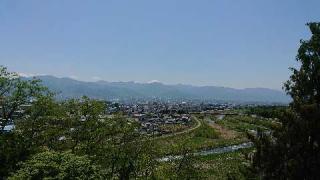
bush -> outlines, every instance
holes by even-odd
[[[104,179],[104,175],[99,167],[91,163],[91,161],[85,156],[77,156],[69,152],[60,153],[47,151],[35,155],[30,159],[20,164],[20,169],[10,177],[8,178],[9,180],[30,179]]]

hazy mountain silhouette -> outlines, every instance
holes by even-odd
[[[58,98],[67,98],[80,97],[84,95],[92,98],[105,99],[105,100],[120,99],[126,100],[132,98],[138,99],[141,98],[159,98],[182,99],[193,99],[214,100],[231,101],[246,102],[287,103],[291,100],[284,92],[265,88],[253,88],[239,89],[211,86],[203,86],[181,85],[182,84],[174,85],[168,85],[157,82],[153,83],[118,82],[108,82],[104,81],[92,82],[85,82],[67,78],[59,78],[52,76],[38,76],[37,78],[41,79],[44,85],[48,86],[52,90],[59,93]]]

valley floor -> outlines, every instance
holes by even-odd
[[[222,147],[244,143],[249,141],[246,134],[248,132],[256,132],[258,129],[269,130],[277,124],[269,120],[257,117],[235,115],[227,116],[222,119],[219,119],[212,115],[194,115],[194,119],[201,124],[186,132],[177,134],[167,137],[156,139],[155,143],[162,151],[162,155],[173,156],[182,149],[186,149],[189,153],[196,154],[194,158],[194,164],[197,168],[201,179],[226,179],[229,177],[237,177],[237,179],[246,179],[241,172],[244,171],[249,164],[248,159],[249,154],[255,150],[249,145],[247,148],[241,149],[235,151],[223,153],[215,153],[207,155],[199,153],[194,153],[221,147]],[[172,162],[163,162],[163,168],[169,168]]]

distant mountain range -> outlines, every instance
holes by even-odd
[[[76,98],[84,95],[93,98],[108,100],[121,99],[119,100],[140,99],[150,99],[154,98],[167,99],[187,99],[227,101],[236,102],[250,102],[273,103],[287,103],[291,100],[284,92],[265,88],[254,88],[238,89],[222,87],[210,86],[175,85],[168,85],[157,82],[151,83],[120,82],[108,82],[104,81],[92,82],[85,82],[67,78],[59,78],[52,76],[38,76],[37,78],[41,79],[43,84],[53,91],[55,92],[59,92],[58,97],[61,98]]]

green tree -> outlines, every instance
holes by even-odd
[[[46,96],[51,93],[45,88],[41,85],[39,80],[35,79],[29,80],[24,80],[19,77],[17,73],[8,72],[6,68],[0,65],[0,165],[0,179],[8,175],[8,173],[16,168],[16,163],[27,158],[30,153],[30,149],[26,148],[26,144],[21,134],[17,134],[13,131],[9,132],[4,132],[4,127],[13,121],[16,123],[17,120],[27,117],[29,108],[27,105],[34,103],[37,99],[41,97]]]
[[[68,124],[64,115],[64,109],[54,100],[53,96],[39,96],[37,100],[30,104],[31,105],[26,111],[27,116],[20,118],[15,121],[16,127],[14,133],[20,135],[23,139],[27,147],[26,148],[34,149],[38,149],[42,147],[45,147],[52,150],[57,150],[61,149],[60,145],[61,143],[59,139],[64,136],[67,130]]]
[[[105,102],[97,100],[93,100],[86,97],[82,97],[84,98],[68,100],[60,104],[64,110],[64,118],[65,124],[63,124],[66,130],[62,137],[65,137],[64,142],[66,149],[70,149],[75,155],[87,155],[93,161],[101,165],[108,173],[108,178],[126,179],[142,177],[151,177],[155,168],[156,162],[156,153],[151,141],[144,137],[138,132],[139,124],[131,119],[118,115],[112,118],[108,118],[105,114],[106,106]]]
[[[157,152],[154,148],[153,142],[146,137],[142,136],[137,130],[139,126],[136,122],[121,116],[114,118],[105,121],[108,126],[107,132],[108,133],[103,140],[100,145],[96,146],[95,157],[100,158],[95,160],[98,161],[102,164],[104,168],[108,169],[109,178],[125,179],[129,179],[144,178],[146,179],[154,177],[154,173],[156,166],[158,163],[156,159],[157,157]]]
[[[0,179],[3,179],[9,175],[9,173],[15,171],[17,167],[16,164],[21,161],[24,160],[31,154],[29,150],[25,148],[25,144],[23,140],[20,136],[13,133],[6,133],[0,136]]]
[[[20,164],[21,168],[10,177],[8,178],[9,180],[32,179],[55,179],[59,180],[78,179],[80,180],[85,179],[105,179],[105,175],[100,166],[94,164],[85,156],[77,156],[69,152],[60,153],[49,151],[44,152],[40,153],[33,156],[28,160]]]
[[[64,102],[60,105],[64,108],[64,119],[65,123],[64,125],[67,131],[64,135],[66,142],[72,150],[74,152],[84,154],[91,155],[98,151],[98,147],[103,147],[104,139],[108,139],[108,133],[109,129],[107,121],[109,120],[105,117],[106,103],[102,101],[90,99],[87,97],[83,97],[80,99],[71,99]]]
[[[312,35],[310,40],[301,40],[301,45],[298,51],[297,60],[301,65],[300,69],[291,68],[293,73],[290,78],[285,84],[285,90],[292,97],[291,110],[283,114],[281,120],[282,126],[278,129],[270,136],[263,133],[259,133],[258,138],[254,139],[256,145],[257,151],[254,156],[253,167],[259,174],[260,178],[265,179],[318,179],[320,176],[319,168],[320,169],[320,111],[320,23],[308,23]]]
[[[3,129],[9,122],[9,121],[13,120],[18,117],[25,115],[24,110],[21,106],[30,103],[38,97],[42,95],[46,92],[46,88],[40,85],[40,81],[36,79],[29,80],[25,80],[21,79],[17,73],[8,72],[6,67],[0,66],[0,112],[1,116],[0,121],[0,133],[3,133]],[[19,113],[16,112],[19,111]]]

